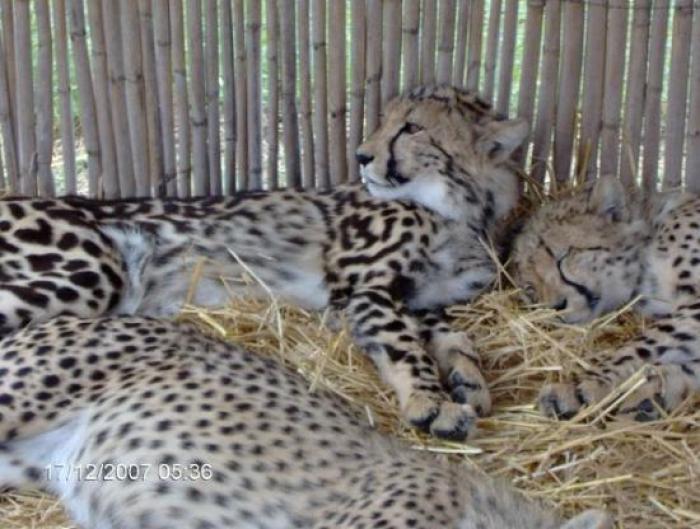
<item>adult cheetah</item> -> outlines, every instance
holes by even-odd
[[[530,219],[515,244],[516,278],[529,299],[562,310],[561,319],[571,323],[585,322],[639,299],[634,309],[654,319],[641,335],[610,355],[605,355],[592,370],[568,383],[546,386],[539,397],[540,406],[547,414],[567,418],[572,416],[583,406],[598,402],[620,383],[646,364],[655,366],[648,376],[646,383],[620,405],[618,413],[640,420],[654,420],[677,407],[691,394],[700,390],[700,211],[700,197],[679,192],[661,193],[645,201],[627,194],[617,179],[608,175],[574,196],[547,203]]]
[[[61,497],[72,518],[83,527],[97,529],[344,529],[379,528],[390,529],[612,529],[608,516],[599,511],[587,511],[567,522],[505,486],[468,472],[464,466],[449,465],[427,453],[408,450],[368,428],[345,402],[323,390],[310,394],[302,377],[275,362],[206,337],[180,324],[138,317],[106,318],[91,320],[63,317],[22,330],[0,342],[0,487],[40,487]]]
[[[462,439],[472,432],[477,414],[488,414],[492,402],[478,366],[478,357],[465,333],[451,332],[441,309],[449,304],[469,301],[489,286],[498,271],[486,246],[502,220],[514,208],[518,195],[516,172],[508,158],[529,130],[523,120],[505,120],[472,92],[444,86],[418,88],[389,104],[382,126],[356,152],[365,182],[326,191],[293,190],[243,193],[229,197],[103,201],[69,198],[59,200],[11,199],[0,202],[0,327],[7,331],[60,314],[88,317],[111,314],[170,315],[178,312],[187,299],[202,305],[222,305],[233,292],[240,292],[235,278],[248,271],[269,291],[304,307],[344,309],[357,343],[369,353],[385,379],[395,390],[405,419],[443,438]]]

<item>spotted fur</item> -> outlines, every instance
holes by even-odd
[[[231,295],[245,292],[238,278],[245,273],[264,286],[257,294],[272,293],[309,309],[344,308],[356,340],[371,356],[396,393],[408,421],[441,437],[460,439],[472,432],[477,414],[490,412],[490,396],[467,335],[450,331],[441,310],[448,304],[469,301],[489,286],[497,271],[486,247],[500,221],[511,211],[519,194],[515,171],[507,159],[528,132],[525,122],[504,120],[472,93],[447,87],[420,88],[390,104],[383,125],[357,151],[366,187],[358,183],[327,191],[281,191],[242,193],[231,197],[100,202],[75,198],[51,201],[14,199],[2,202],[5,214],[0,244],[11,245],[0,256],[3,324],[6,330],[59,314],[93,315],[122,313],[161,316],[175,314],[187,299],[199,305],[222,305]],[[32,234],[21,241],[17,236],[18,221]],[[30,257],[41,249],[44,255],[36,264]],[[19,291],[15,281],[27,286]],[[70,301],[63,294],[70,288]]]
[[[322,389],[310,394],[306,382],[296,373],[276,363],[206,337],[183,325],[136,317],[85,320],[63,317],[26,329],[0,342],[0,487],[39,487],[58,495],[74,520],[82,526],[97,529],[360,529],[365,528],[414,529],[612,529],[610,519],[600,511],[587,511],[564,524],[552,511],[526,499],[508,487],[469,472],[465,466],[445,463],[429,453],[412,451],[371,430],[345,402]],[[123,478],[126,468],[135,469],[130,480]]]
[[[645,203],[627,196],[618,181],[612,177],[604,177],[595,185],[572,197],[545,204],[528,223],[516,243],[516,276],[525,293],[534,301],[546,304],[562,311],[561,318],[570,323],[585,322],[619,308],[641,297],[634,309],[654,319],[641,335],[620,349],[602,357],[595,369],[569,383],[551,385],[544,388],[540,397],[540,406],[548,414],[564,417],[573,416],[581,407],[601,400],[615,387],[645,365],[650,365],[646,383],[620,406],[618,412],[642,420],[652,420],[677,407],[690,395],[700,389],[700,197],[676,192],[662,194]]]

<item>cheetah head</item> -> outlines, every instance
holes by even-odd
[[[569,323],[585,322],[622,306],[636,295],[643,269],[643,250],[650,233],[650,226],[640,213],[636,204],[629,201],[621,183],[615,177],[607,176],[571,196],[546,203],[529,219],[515,242],[514,261],[516,282],[529,302],[544,304],[562,312],[560,318]]]
[[[488,192],[494,201],[493,212],[496,219],[510,212],[518,197],[517,175],[509,160],[512,153],[525,140],[529,127],[523,119],[507,120],[495,113],[488,104],[470,91],[447,86],[420,87],[391,101],[386,108],[381,126],[357,149],[356,156],[360,166],[360,172],[370,194],[381,199],[414,201],[449,218],[461,218],[466,210],[478,203],[484,204],[484,194]]]

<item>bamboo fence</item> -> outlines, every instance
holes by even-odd
[[[535,180],[560,183],[615,173],[628,185],[638,184],[646,191],[683,185],[700,192],[700,2],[689,0],[87,0],[0,0],[0,186],[10,193],[43,196],[80,193],[107,198],[138,196],[185,196],[230,193],[240,190],[284,187],[325,188],[359,178],[354,152],[360,141],[378,127],[383,109],[394,96],[419,84],[448,83],[480,91],[500,113],[524,117],[531,125],[530,141],[517,153],[517,161]]]

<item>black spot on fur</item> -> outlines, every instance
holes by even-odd
[[[14,234],[16,238],[24,242],[47,246],[51,244],[53,236],[53,230],[50,224],[43,219],[37,219],[37,229],[27,228],[16,230]]]
[[[79,241],[78,237],[72,233],[66,233],[61,237],[57,243],[58,248],[64,251],[67,251],[72,249],[78,245]]]
[[[98,245],[91,241],[87,240],[82,242],[82,248],[90,255],[94,257],[99,257],[102,255],[102,251]]]
[[[21,219],[25,217],[25,213],[23,208],[18,204],[14,203],[10,203],[9,205],[8,203],[8,208],[15,219]]]
[[[94,272],[90,271],[83,271],[71,274],[70,279],[71,282],[76,285],[85,288],[94,288],[99,284],[100,278],[98,274]]]
[[[67,287],[60,287],[56,292],[56,296],[60,301],[68,303],[75,301],[80,297],[77,291],[71,288]]]
[[[44,308],[49,304],[49,297],[32,288],[5,284],[0,286],[0,290],[8,291],[14,294],[18,298],[26,303],[37,307]]]
[[[112,287],[119,291],[123,286],[123,282],[120,276],[114,272],[114,270],[108,265],[103,263],[100,267],[100,269],[106,276]]]
[[[59,254],[53,253],[48,253],[44,254],[32,254],[27,256],[27,259],[33,271],[42,272],[53,270],[56,264],[62,261],[63,257]]]

